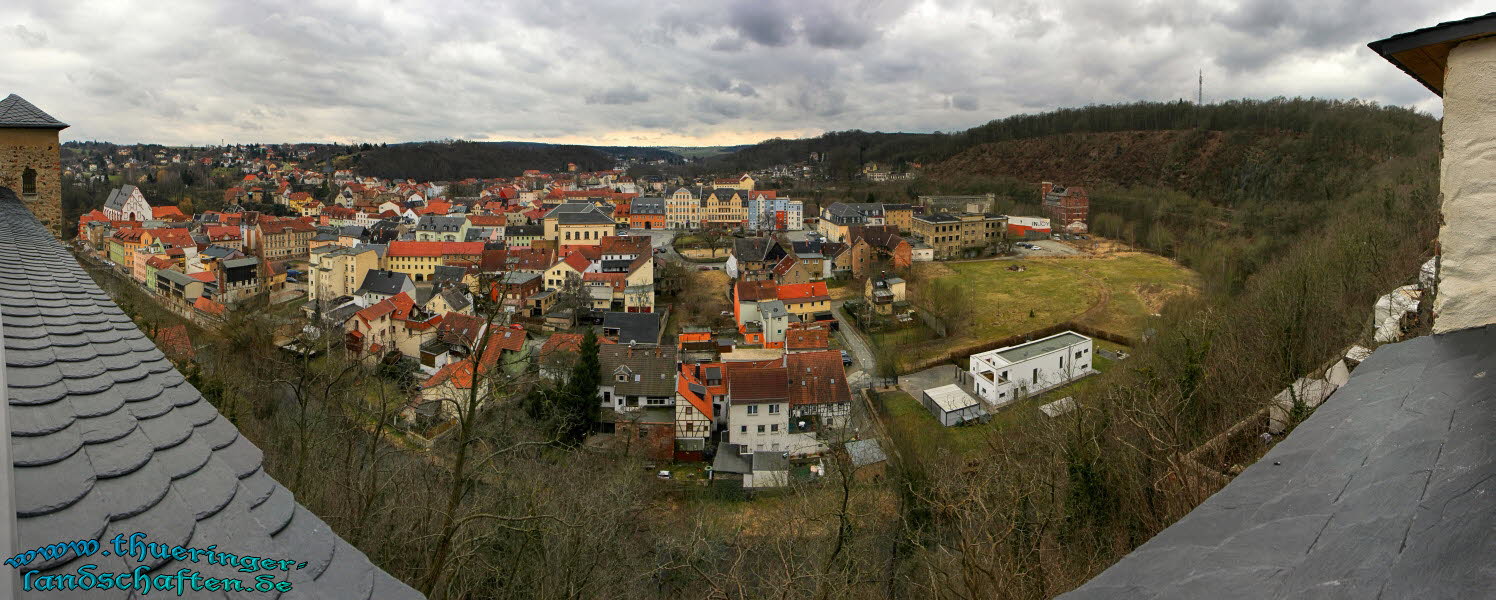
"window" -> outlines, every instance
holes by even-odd
[[[742,433],[747,433],[747,427],[746,425],[742,425],[740,431]]]
[[[36,182],[37,172],[28,166],[22,173],[22,193],[33,195],[37,193]]]
[[[758,406],[754,405],[747,406],[747,414],[754,415],[758,414]]]
[[[1074,354],[1074,358],[1078,359],[1082,357],[1083,353],[1083,351],[1077,350]]]
[[[635,374],[634,377],[634,382],[640,382],[641,380],[641,374]]]
[[[621,382],[626,382],[628,377],[624,374],[619,373],[616,377],[616,381]]]
[[[779,404],[771,404],[768,406],[769,410],[769,414],[779,414]]]
[[[771,431],[776,432],[780,431],[779,430],[779,425],[777,424],[772,424],[771,427]]]
[[[1033,382],[1037,382],[1038,380],[1038,369],[1034,368],[1032,371],[1031,381]]]
[[[757,432],[760,433],[764,433],[765,431],[765,425],[761,424],[757,426]]]

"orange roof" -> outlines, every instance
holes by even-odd
[[[484,248],[484,242],[449,242],[427,241],[392,241],[389,245],[386,256],[403,257],[428,257],[462,255],[482,255]]]
[[[544,356],[556,351],[578,352],[583,338],[583,334],[559,333],[551,335],[542,346],[540,352]],[[617,344],[614,340],[604,337],[597,337],[598,345]]]
[[[108,219],[101,210],[96,209],[80,216],[79,221],[82,223],[97,221],[108,221]]]
[[[677,380],[677,393],[688,401],[690,405],[700,412],[708,419],[713,419],[713,407],[709,399],[702,397],[690,389],[690,384],[704,385],[693,376],[689,365],[682,365],[681,370],[681,375]]]
[[[366,321],[373,321],[382,317],[396,312],[398,306],[387,298],[354,313],[359,317]]]
[[[566,255],[562,262],[564,262],[579,273],[585,272],[591,263],[581,252],[573,251]]]
[[[783,301],[812,301],[830,298],[825,282],[816,281],[807,283],[784,285],[778,286],[778,298]]]
[[[216,281],[216,277],[213,272],[205,271],[201,271],[196,273],[188,274],[189,277],[196,279],[205,283],[212,283]]]
[[[851,397],[840,352],[833,350],[787,354],[785,358],[786,370],[789,377],[789,398],[792,405],[835,403],[850,403]]]
[[[199,296],[194,303],[194,309],[206,313],[221,316],[225,311],[225,305],[211,300],[204,296]]]
[[[189,218],[177,206],[154,206],[151,207],[153,218],[160,219],[170,217],[175,217],[183,219]]]
[[[785,335],[785,344],[788,349],[829,349],[829,332],[824,329],[789,329]]]
[[[163,244],[171,246],[182,247],[195,246],[196,244],[188,230],[180,228],[173,228],[171,229],[157,229],[149,230],[149,232],[154,239],[160,240]]]
[[[526,332],[506,328],[490,335],[485,348],[483,359],[479,367],[480,376],[498,365],[503,351],[516,352],[523,348],[526,338]],[[449,363],[423,383],[423,387],[433,387],[450,380],[454,386],[460,389],[471,388],[473,380],[473,359],[469,357],[457,362]]]
[[[507,222],[507,218],[502,216],[474,215],[469,215],[467,219],[470,224],[474,226],[484,227],[497,226],[504,226]]]
[[[216,241],[238,239],[241,237],[240,227],[223,225],[215,226],[210,225],[205,228],[206,234],[211,241]]]
[[[116,231],[112,237],[116,238],[128,243],[138,243],[141,237],[146,231],[133,228],[124,228]]]
[[[386,299],[385,301],[391,302],[394,307],[393,319],[404,320],[408,318],[411,310],[415,305],[414,301],[407,292],[402,292]]]
[[[741,280],[736,285],[736,294],[739,301],[753,301],[770,300],[776,298],[776,284],[772,281],[767,280],[763,281],[755,281]]]

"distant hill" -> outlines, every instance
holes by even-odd
[[[363,150],[356,157],[355,163],[361,174],[379,177],[434,181],[497,176],[516,176],[529,169],[564,171],[569,163],[575,163],[581,170],[600,170],[613,167],[615,159],[607,153],[591,147],[520,142],[459,142],[428,142],[397,144]]]
[[[1241,141],[1225,132],[1252,131],[1269,138],[1307,134],[1318,139],[1340,139],[1359,146],[1395,152],[1412,152],[1410,144],[1428,142],[1426,133],[1438,123],[1429,116],[1396,107],[1382,107],[1362,102],[1309,99],[1276,99],[1264,101],[1242,100],[1202,106],[1186,102],[1147,102],[1094,106],[1012,116],[955,133],[888,133],[853,130],[832,132],[813,138],[767,140],[734,152],[708,158],[701,167],[708,172],[729,172],[765,169],[778,164],[804,162],[815,152],[834,179],[853,176],[863,163],[878,162],[896,168],[906,163],[937,164],[987,144],[1078,134],[1201,130],[1214,133],[1190,140]],[[1102,153],[1089,141],[1078,138],[984,150],[995,158],[1010,154],[1019,158],[1029,151],[1058,150],[1067,157],[1073,154],[1070,144],[1086,143],[1086,160],[1105,164],[1118,147]],[[1180,150],[1162,142],[1175,136],[1123,136],[1107,139],[1121,143],[1121,152],[1135,151],[1148,161],[1164,157],[1145,157],[1146,152]],[[980,168],[969,154],[960,162],[934,172],[951,177],[963,166]],[[1115,171],[1119,183],[1147,177],[1143,174]],[[1029,173],[1004,165],[986,170],[1024,176]]]

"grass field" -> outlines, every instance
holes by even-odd
[[[941,339],[922,326],[877,335],[907,355],[929,355],[1018,334],[1070,320],[1123,335],[1136,336],[1145,328],[1148,317],[1157,311],[1163,299],[1196,287],[1196,274],[1166,258],[1144,253],[1121,253],[1103,258],[1074,257],[947,263],[926,263],[918,266],[933,277],[958,279],[973,298],[975,312],[969,322],[952,335]],[[1023,265],[1023,271],[1008,271],[1009,265]]]
[[[1069,396],[1077,396],[1100,381],[1099,375],[1092,375],[1032,397],[1023,398],[997,409],[988,423],[975,423],[953,427],[943,427],[916,398],[903,391],[878,393],[878,399],[883,403],[885,424],[890,436],[900,440],[913,441],[912,446],[925,453],[933,453],[943,450],[958,454],[981,447],[989,436],[1030,419],[1044,418],[1038,408],[1042,405]],[[1096,354],[1092,368],[1103,373],[1111,369],[1115,363]],[[1121,346],[1099,340],[1096,346],[1115,350]]]

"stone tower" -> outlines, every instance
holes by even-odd
[[[24,205],[55,235],[60,236],[62,226],[60,153],[59,132],[69,126],[57,120],[14,93],[0,101],[0,188],[7,188],[21,198]]]

